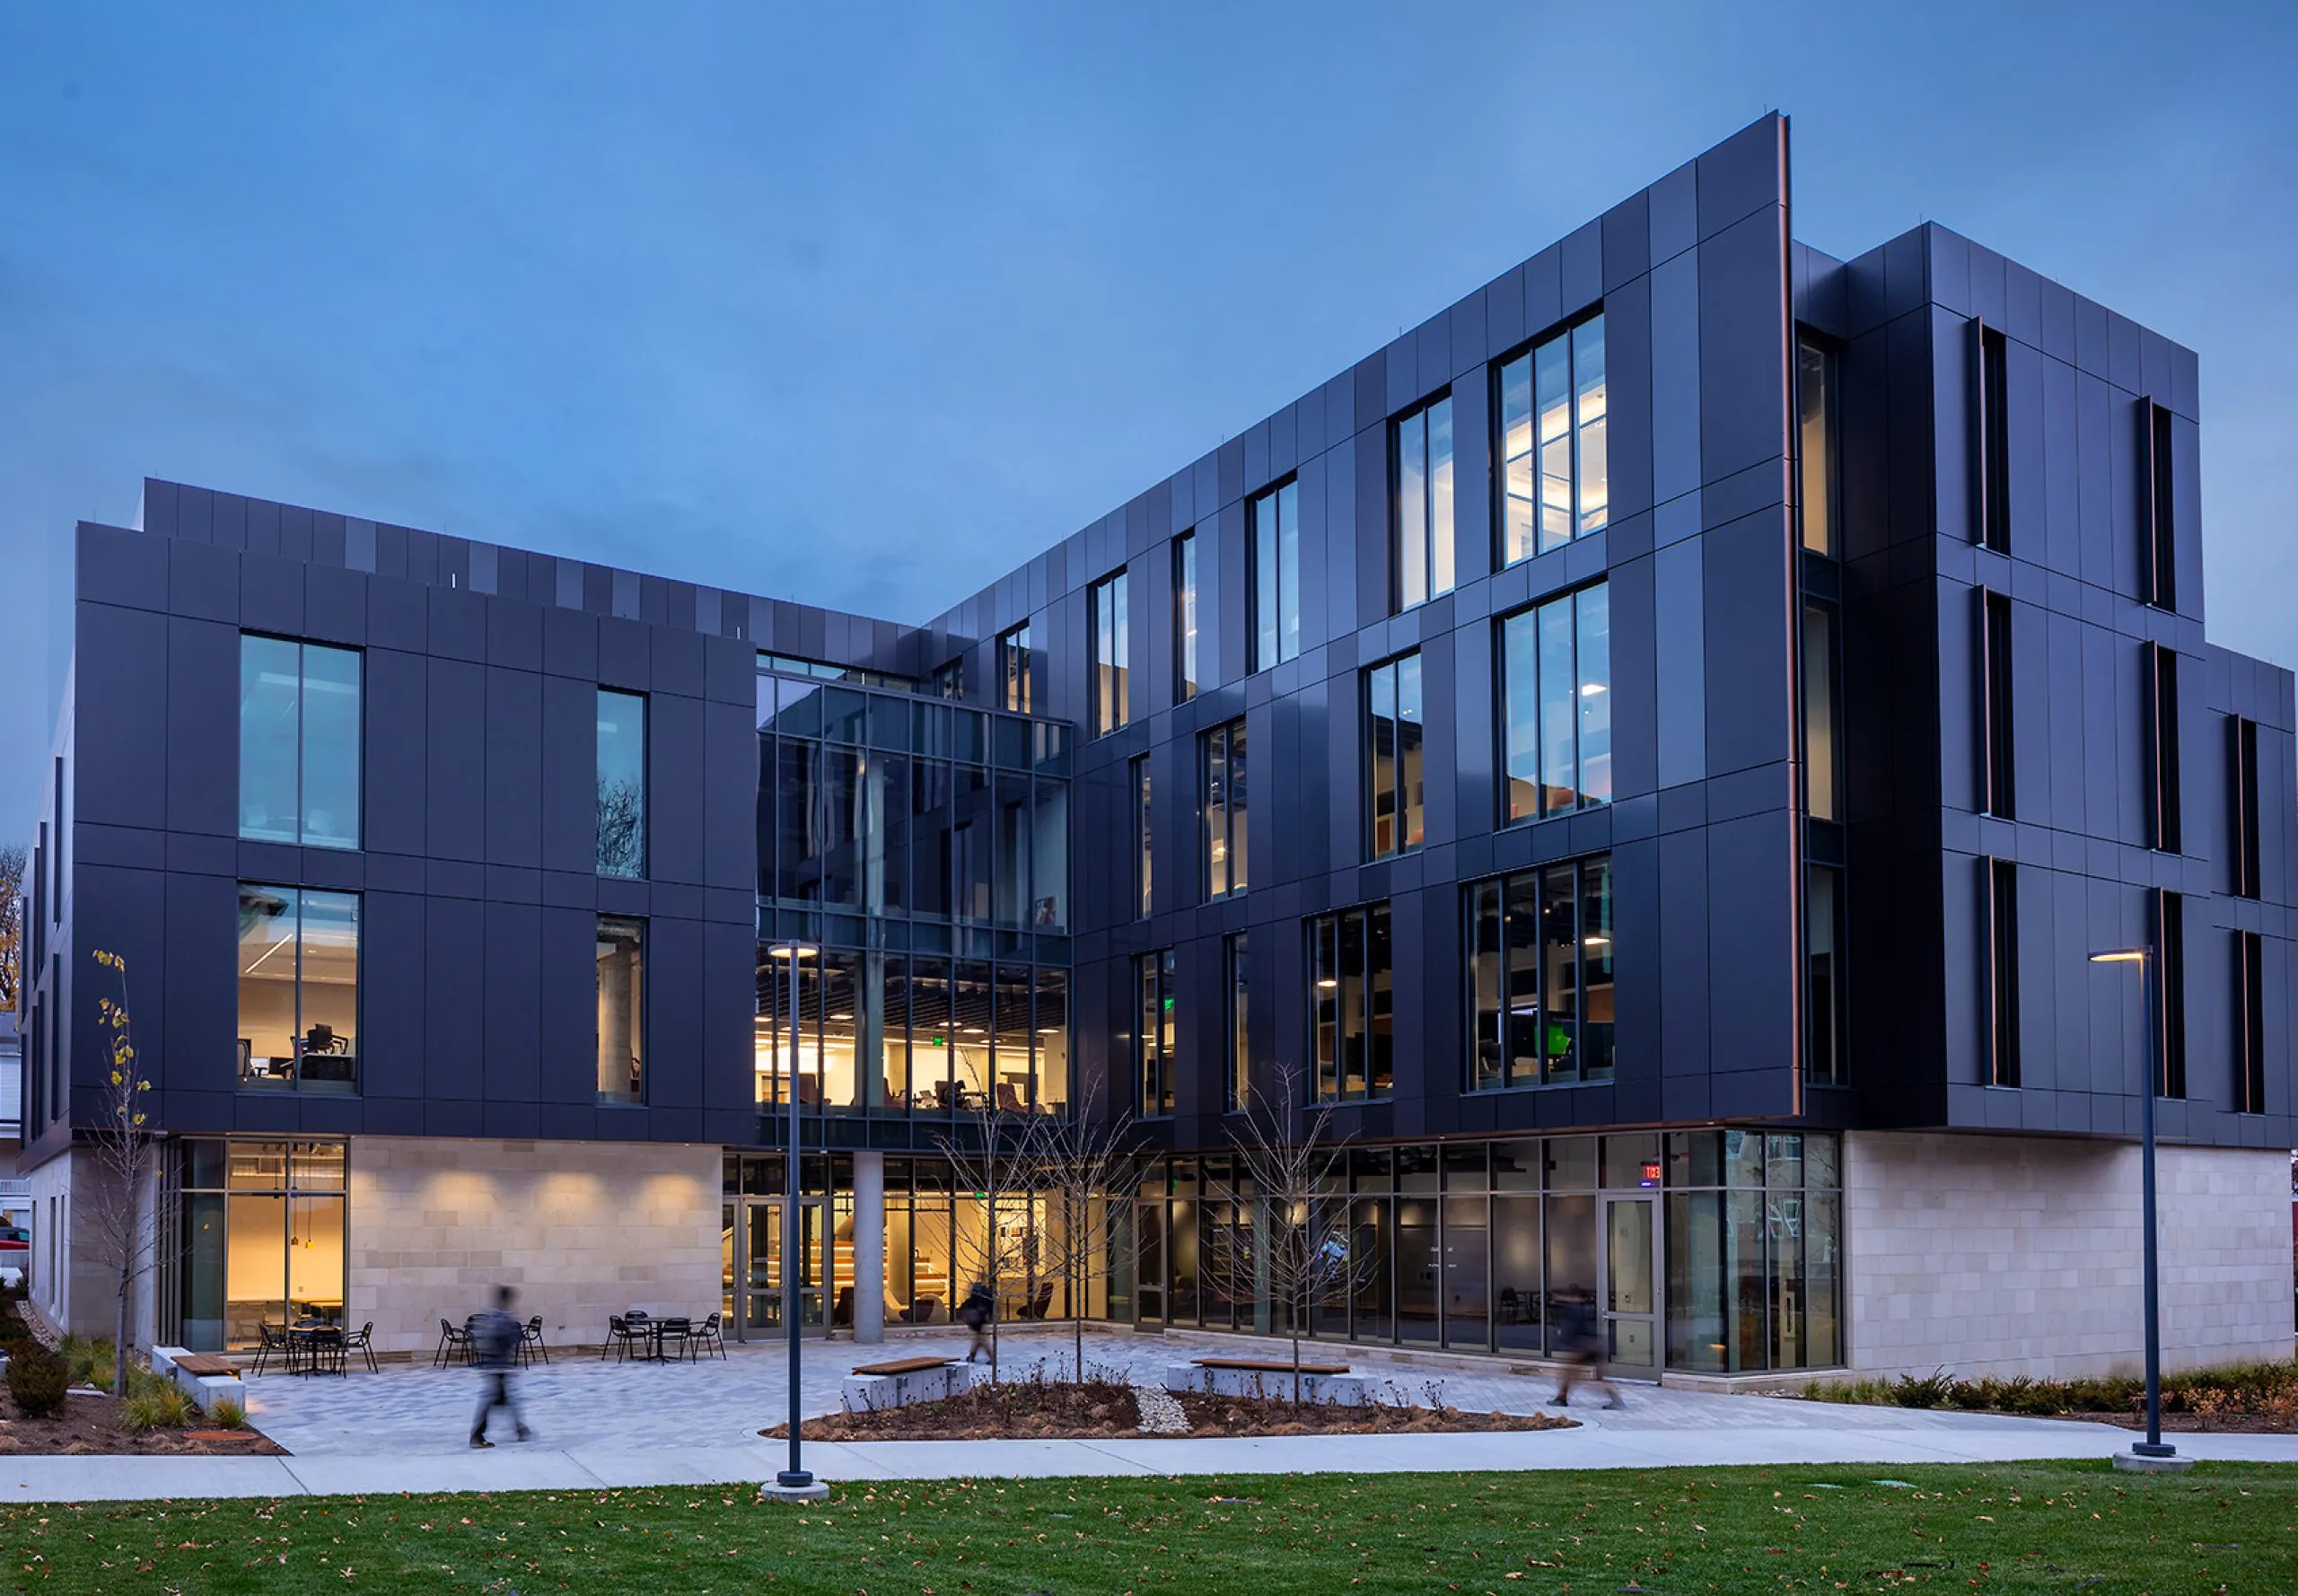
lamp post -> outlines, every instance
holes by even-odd
[[[801,1133],[800,1100],[797,1085],[802,1027],[800,1022],[800,961],[819,955],[818,946],[793,940],[770,946],[768,955],[787,964],[789,1064],[782,1083],[786,1101],[785,1188],[782,1253],[782,1307],[787,1333],[789,1405],[787,1467],[777,1474],[775,1486],[761,1493],[785,1499],[811,1499],[827,1492],[801,1464],[802,1290],[800,1147]]]
[[[2142,1184],[2142,1240],[2146,1439],[2116,1459],[2117,1467],[2142,1469],[2183,1468],[2192,1460],[2179,1459],[2175,1447],[2162,1442],[2154,1104],[2160,1070],[2153,997],[2153,958],[2146,948],[2102,951],[2090,956],[2093,964],[2136,963],[2141,976],[2142,1019],[2147,1035],[2141,1099]]]

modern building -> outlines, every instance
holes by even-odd
[[[1230,1153],[1248,1103],[1329,1108],[1354,1278],[1311,1315],[1320,1337],[1534,1356],[1566,1293],[1596,1295],[1616,1372],[1703,1379],[1826,1369],[2062,1372],[2132,1365],[2139,1346],[2137,1125],[2150,1075],[2162,1136],[2165,1338],[2171,1364],[2289,1355],[2292,913],[2298,898],[2298,713],[2291,674],[2205,640],[2197,357],[2162,337],[1934,224],[1840,261],[1794,241],[1785,119],[1764,118],[919,627],[154,480],[136,528],[79,527],[75,658],[31,874],[26,1141],[49,1260],[34,1302],[59,1323],[105,1319],[110,1283],[75,1243],[102,1075],[97,998],[125,998],[166,1138],[164,1265],[147,1329],[193,1346],[241,1346],[291,1315],[373,1320],[378,1346],[420,1351],[504,1279],[563,1337],[592,1340],[622,1308],[724,1312],[735,1336],[937,1321],[987,1248],[1050,1234],[1041,1198],[990,1210],[944,1151],[984,1118],[1133,1115],[1145,1163],[1083,1309],[1142,1329],[1267,1327],[1271,1308],[1213,1266],[1256,1210]],[[803,1267],[786,1282],[779,1244],[786,1080],[805,1128]],[[1062,1311],[1019,1269],[1005,1311]],[[798,942],[800,1046],[790,1057],[787,948]]]

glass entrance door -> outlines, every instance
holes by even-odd
[[[736,1267],[738,1317],[734,1331],[740,1339],[760,1339],[785,1330],[785,1314],[794,1292],[803,1333],[816,1336],[825,1331],[824,1305],[825,1227],[822,1203],[818,1199],[803,1199],[799,1205],[800,1238],[799,1264],[794,1283],[786,1281],[784,1267],[784,1198],[749,1199],[742,1205],[741,1222],[736,1228],[739,1255]]]
[[[1604,1339],[1604,1362],[1608,1372],[1633,1378],[1657,1378],[1659,1311],[1655,1263],[1657,1253],[1657,1203],[1653,1197],[1606,1197],[1604,1206],[1601,1317]]]

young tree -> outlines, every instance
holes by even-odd
[[[1302,1342],[1311,1305],[1349,1300],[1369,1276],[1370,1262],[1354,1248],[1346,1198],[1330,1195],[1346,1183],[1333,1177],[1345,1172],[1346,1140],[1331,1135],[1329,1107],[1309,1109],[1296,1101],[1297,1074],[1289,1065],[1277,1070],[1274,1098],[1256,1089],[1241,1126],[1230,1127],[1239,1171],[1238,1218],[1220,1247],[1199,1260],[1235,1301],[1265,1301],[1284,1310],[1290,1340],[1294,1400],[1301,1400]]]
[[[23,896],[26,854],[21,844],[0,845],[0,1010],[13,1010],[19,1002],[19,978],[24,926]]]
[[[1045,1271],[1066,1283],[1072,1329],[1074,1378],[1083,1381],[1083,1327],[1088,1285],[1097,1270],[1106,1272],[1108,1246],[1119,1233],[1117,1215],[1128,1206],[1141,1174],[1132,1150],[1135,1126],[1128,1111],[1111,1122],[1097,1122],[1098,1091],[1095,1087],[1070,1117],[1047,1118],[1040,1131],[1039,1172],[1056,1223],[1040,1258]]]
[[[936,1141],[951,1162],[960,1199],[967,1190],[984,1204],[985,1213],[978,1234],[969,1233],[962,1224],[954,1225],[953,1258],[963,1279],[986,1285],[992,1305],[989,1329],[991,1383],[998,1381],[1001,1283],[1018,1275],[1029,1278],[1036,1265],[1034,1224],[1028,1223],[1010,1230],[1000,1223],[1019,1202],[1026,1209],[1034,1197],[1035,1175],[1044,1135],[1039,1117],[1000,1107],[994,1093],[984,1092],[960,1121],[968,1134],[936,1136]]]
[[[115,1396],[126,1396],[135,1283],[156,1266],[162,1228],[155,1188],[160,1143],[145,1107],[152,1083],[141,1074],[132,1040],[126,960],[118,955],[98,950],[94,960],[117,977],[119,995],[99,997],[100,1025],[109,1058],[98,1118],[83,1148],[92,1176],[84,1214],[95,1258],[116,1272]],[[154,1188],[153,1211],[145,1212],[145,1188]]]

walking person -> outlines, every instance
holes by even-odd
[[[1559,1388],[1553,1400],[1557,1405],[1568,1407],[1571,1390],[1583,1379],[1607,1395],[1606,1408],[1618,1409],[1626,1407],[1616,1387],[1601,1373],[1602,1339],[1592,1295],[1582,1288],[1569,1288],[1558,1299],[1557,1356],[1563,1364]]]
[[[517,1440],[526,1442],[532,1438],[514,1398],[512,1385],[523,1329],[509,1311],[515,1294],[509,1285],[498,1285],[494,1308],[478,1315],[469,1327],[474,1359],[482,1375],[482,1396],[474,1419],[469,1443],[475,1449],[490,1449],[495,1444],[485,1435],[495,1407],[507,1408],[514,1424]]]
[[[971,1339],[965,1361],[971,1364],[978,1354],[993,1361],[987,1330],[995,1313],[995,1302],[985,1283],[977,1281],[954,1317],[969,1329]]]

